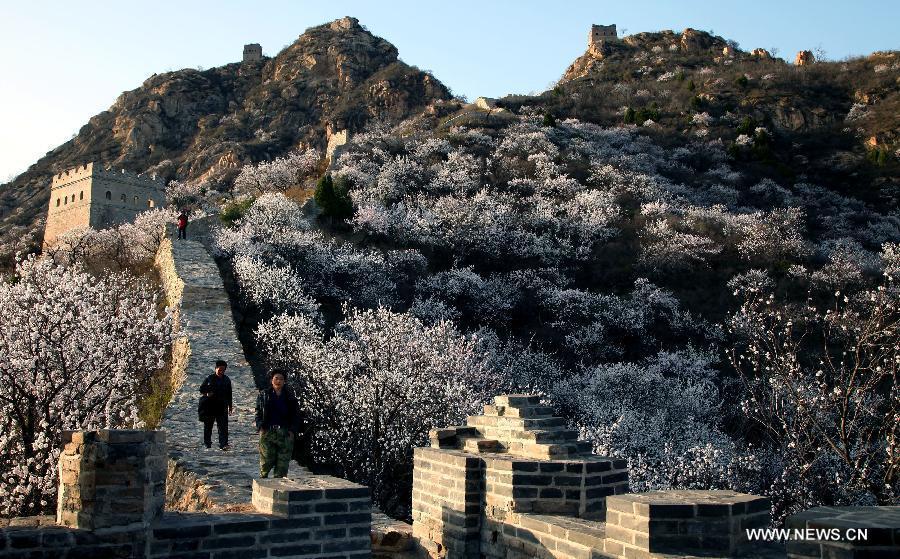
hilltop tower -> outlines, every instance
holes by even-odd
[[[618,37],[617,33],[616,24],[608,25],[595,25],[597,24],[591,26],[588,45],[589,48],[596,46],[603,42],[611,42],[618,41]]]
[[[54,176],[51,183],[51,193],[44,237],[44,246],[50,245],[64,232],[76,227],[92,227],[98,229],[131,221],[141,212],[156,207],[163,207],[165,202],[165,184],[162,179],[128,172],[124,170],[106,170],[93,162],[64,171]]]
[[[248,44],[244,45],[243,50],[243,63],[254,62],[258,62],[262,60],[262,49],[260,44],[254,44]]]

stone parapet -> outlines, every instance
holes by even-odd
[[[770,521],[769,516],[770,503],[766,498],[729,491],[661,491],[613,496],[607,500],[606,537],[623,547],[622,557],[675,553],[726,557],[753,547],[747,540],[746,529],[767,527]]]
[[[480,521],[484,488],[483,460],[460,450],[447,450],[431,448],[416,448],[414,452],[413,497],[412,505],[413,533],[417,543],[428,556],[468,557],[478,553],[480,534]]]
[[[876,559],[900,558],[900,505],[891,507],[819,507],[793,515],[787,519],[785,526],[792,534],[787,543],[787,554],[790,559],[817,559],[821,558],[848,559],[863,558]],[[796,537],[801,534],[806,537],[808,531],[814,535],[818,534],[821,539]]]
[[[72,431],[64,435],[64,445],[59,461],[60,484],[57,511],[57,523],[63,526],[91,530],[132,525],[148,525],[161,515],[164,507],[167,464],[165,453],[165,434],[157,431],[127,430]]]
[[[566,514],[583,518],[604,519],[607,497],[628,492],[628,480],[627,461],[597,456],[591,456],[570,460],[546,460],[524,459],[499,454],[484,457],[485,485],[485,503],[489,514],[499,515],[500,511],[557,514]]]
[[[493,405],[484,406],[484,415],[468,417],[465,426],[435,429],[430,432],[432,447],[415,449],[413,493],[413,534],[420,549],[430,557],[477,558],[483,554],[502,557],[507,550],[505,540],[522,514],[563,514],[582,519],[602,519],[605,514],[607,497],[628,491],[627,461],[592,455],[590,443],[577,440],[577,432],[566,428],[565,420],[553,416],[550,408],[541,405],[539,397],[528,395],[503,395],[495,398]]]

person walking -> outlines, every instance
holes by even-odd
[[[271,386],[259,392],[256,407],[256,426],[260,435],[259,447],[260,453],[260,476],[265,479],[273,469],[273,477],[283,477],[287,475],[292,454],[295,434],[300,430],[300,414],[299,403],[291,388],[285,382],[285,372],[278,370],[271,372]]]
[[[178,239],[186,239],[186,229],[188,222],[188,218],[185,211],[183,209],[181,213],[177,219]]]
[[[217,360],[215,366],[215,372],[207,377],[200,386],[201,400],[199,408],[200,412],[200,417],[204,424],[204,443],[207,448],[211,448],[211,439],[213,422],[217,425],[219,448],[223,450],[229,450],[228,437],[228,415],[233,412],[232,389],[230,378],[224,374],[228,364],[223,360]]]

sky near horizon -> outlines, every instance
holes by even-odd
[[[798,50],[820,48],[832,60],[900,48],[897,27],[900,16],[900,1],[876,0],[800,2],[761,0],[754,2],[632,0],[627,2],[504,0],[454,4],[416,1],[320,1],[156,0],[152,2],[43,0],[28,2],[0,0],[0,184],[8,181],[53,148],[70,139],[90,117],[108,108],[122,92],[136,88],[151,74],[186,68],[209,68],[240,60],[244,43],[260,43],[266,56],[274,56],[308,28],[351,14],[373,33],[395,44],[403,61],[430,71],[456,94],[470,98],[543,91],[560,77],[568,65],[585,51],[590,24],[617,24],[620,34],[692,27],[738,41],[742,49],[777,48],[780,56],[791,60]]]

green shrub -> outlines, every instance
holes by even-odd
[[[690,103],[693,109],[699,109],[703,104],[703,100],[698,96],[693,96]]]
[[[688,91],[694,91],[696,88],[695,84],[693,80],[689,80],[687,84],[687,87]]]
[[[754,134],[757,125],[754,119],[750,116],[746,116],[736,130],[738,134]]]
[[[741,75],[736,79],[734,83],[738,86],[743,88],[747,86],[749,81],[747,77],[745,75]]]
[[[887,164],[889,157],[889,151],[885,148],[875,148],[867,151],[867,160],[873,164],[880,167],[884,166]]]
[[[353,215],[353,207],[352,202],[349,197],[349,184],[342,176],[334,181],[329,173],[321,177],[317,182],[314,198],[315,202],[321,210],[323,215],[336,219],[345,219]]]
[[[243,216],[253,203],[255,199],[250,197],[229,202],[224,207],[220,215],[220,219],[223,224],[228,226],[232,225]]]
[[[636,114],[634,108],[628,107],[625,113],[624,118],[624,122],[627,124],[631,124],[635,123],[635,118]]]
[[[548,111],[543,114],[543,126],[548,127],[556,127],[556,120],[554,116]]]

